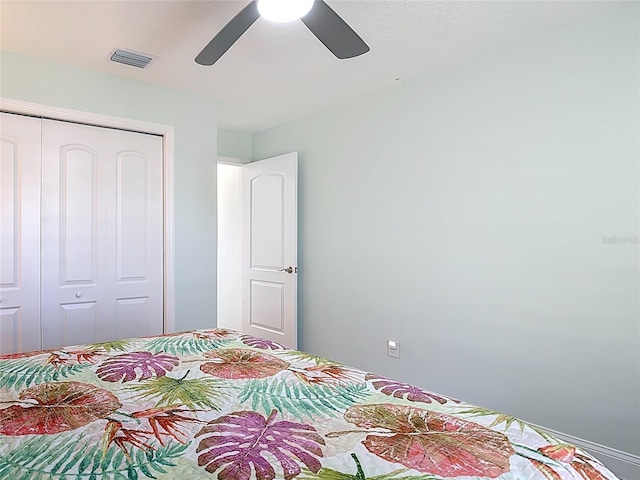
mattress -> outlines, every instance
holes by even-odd
[[[222,329],[193,331],[157,337],[137,338],[0,357],[0,479],[92,480],[173,479],[269,480],[273,479],[376,480],[500,479],[505,480],[614,480],[615,476],[590,455],[519,419],[378,375],[361,371],[308,353],[291,350],[270,341]]]

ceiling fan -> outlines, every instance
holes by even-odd
[[[208,66],[212,65],[221,58],[224,54],[260,16],[276,22],[290,21],[300,19],[319,40],[339,59],[346,59],[361,55],[369,51],[369,47],[347,23],[323,0],[253,0],[240,11],[204,48],[195,59],[198,64]]]

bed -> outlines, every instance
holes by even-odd
[[[611,480],[617,478],[592,456],[518,419],[303,352],[291,350],[270,341],[222,329],[215,329],[70,347],[0,357],[0,478],[20,480],[175,479],[268,480],[272,479],[377,480],[499,479],[506,480]]]

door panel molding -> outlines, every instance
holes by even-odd
[[[81,285],[96,285],[96,276],[97,224],[96,220],[97,202],[97,152],[83,145],[65,145],[60,150],[60,170],[59,174],[60,188],[60,203],[59,207],[60,225],[59,251],[60,265],[60,285],[68,286]],[[72,235],[69,232],[80,232]]]
[[[163,321],[165,334],[175,332],[175,265],[174,170],[174,158],[175,138],[174,127],[161,124],[68,109],[0,97],[0,110],[5,112],[73,122],[93,126],[103,127],[162,136],[163,150],[163,213],[164,231],[163,235],[164,249],[164,316]]]
[[[262,280],[255,280],[251,279],[249,303],[250,301],[249,323],[251,326],[282,335],[288,334],[285,330],[284,305],[285,301],[285,284],[280,282],[270,282]]]
[[[117,153],[116,208],[117,242],[116,253],[117,283],[138,282],[149,282],[150,226],[151,219],[150,208],[150,172],[149,157],[140,152],[131,151]],[[145,244],[144,256],[126,254],[131,250],[127,247],[136,244]],[[143,208],[131,208],[139,198]]]
[[[250,224],[249,230],[250,234],[250,268],[271,270],[284,268],[285,258],[284,246],[285,230],[285,213],[284,209],[285,187],[285,176],[281,172],[259,174],[251,180],[249,188],[250,192],[249,218]],[[276,204],[262,202],[265,197],[276,198],[280,201]]]
[[[0,352],[9,352],[13,353],[17,352],[16,347],[20,350],[23,346],[22,335],[22,307],[10,307],[8,308],[0,308]]]
[[[0,215],[4,215],[4,220],[0,220],[2,224],[1,241],[2,248],[9,246],[10,255],[5,254],[6,250],[0,251],[1,260],[0,267],[0,288],[20,288],[20,242],[22,225],[21,218],[21,201],[19,194],[21,187],[18,174],[21,169],[17,142],[7,138],[0,138],[0,146],[3,162],[0,167],[0,204],[5,207]],[[10,215],[10,219],[5,218]]]

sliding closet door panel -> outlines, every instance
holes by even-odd
[[[40,162],[40,139],[41,123],[40,119],[11,114],[1,113],[0,122],[0,355],[40,349],[40,181],[41,177]]]
[[[159,334],[163,329],[162,141],[160,137],[116,130],[43,120],[43,236],[47,241],[43,243],[43,327],[45,347],[110,340],[132,336]]]
[[[121,337],[163,334],[163,213],[162,142],[161,137],[129,133],[127,147],[116,152],[116,180],[114,229],[116,233],[114,258],[116,295],[115,300],[115,309],[118,331]]]

